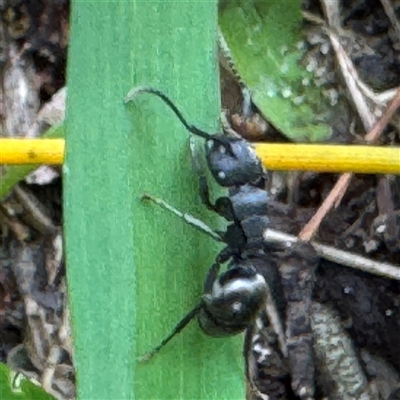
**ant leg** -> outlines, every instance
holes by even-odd
[[[139,361],[147,361],[150,359],[164,347],[173,337],[181,332],[198,314],[204,306],[204,302],[200,302],[199,304],[185,315],[168,335],[162,340],[160,344],[144,355],[140,357]],[[218,277],[221,264],[226,262],[232,256],[232,252],[230,248],[226,247],[219,253],[214,264],[210,268],[207,274],[204,285],[204,293],[211,293],[213,284]]]
[[[200,153],[198,143],[192,136],[189,142],[192,166],[194,170],[199,177],[199,194],[203,204],[211,211],[215,212],[227,219],[229,221],[233,220],[233,215],[232,206],[230,201],[228,197],[222,197],[218,199],[214,205],[210,198],[209,188],[205,174],[206,168],[204,161],[204,157]]]
[[[220,270],[221,264],[225,263],[235,254],[228,245],[227,247],[223,248],[217,256],[214,263],[210,268],[205,279],[204,285],[203,289],[204,293],[211,293],[214,282],[217,280]]]
[[[176,215],[183,220],[188,224],[217,241],[223,242],[224,241],[222,236],[211,228],[201,220],[196,218],[189,214],[181,212],[175,208],[164,201],[160,199],[147,194],[143,194],[140,200],[148,200],[153,202],[158,205],[162,208]]]
[[[192,136],[189,143],[192,165],[192,167],[196,173],[199,177],[199,194],[203,204],[211,211],[215,212],[225,217],[224,213],[219,209],[227,207],[222,206],[221,202],[222,201],[218,199],[215,205],[211,202],[208,183],[205,175],[206,167],[204,162],[204,158],[201,153],[199,149],[198,143]],[[228,203],[230,199],[226,198],[222,198],[224,203]]]
[[[171,339],[182,331],[197,315],[200,311],[203,306],[203,303],[199,303],[199,304],[185,315],[174,328],[161,342],[161,343],[150,351],[139,358],[139,361],[148,361],[164,347]]]
[[[234,213],[232,207],[231,201],[230,201],[229,197],[221,197],[216,200],[215,204],[212,203],[210,198],[209,187],[205,176],[203,174],[199,179],[199,194],[201,199],[203,203],[208,209],[217,213],[222,216],[229,221],[233,221]]]
[[[203,174],[199,178],[199,194],[203,204],[211,211],[214,211],[218,213],[218,211],[215,206],[211,201],[210,197],[209,188],[206,178]]]
[[[220,268],[220,264],[216,261],[210,268],[205,279],[204,284],[204,293],[211,293],[213,284],[217,278],[219,273]]]
[[[209,189],[205,175],[206,167],[203,154],[201,154],[201,150],[199,148],[199,144],[197,140],[191,137],[189,142],[192,167],[195,172],[199,178],[199,193],[202,203],[211,211],[219,212],[216,209],[214,204],[211,203]]]

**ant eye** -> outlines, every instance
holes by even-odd
[[[226,178],[226,174],[222,171],[219,171],[218,173],[218,177],[221,179],[225,179]]]

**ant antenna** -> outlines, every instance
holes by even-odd
[[[140,86],[130,90],[124,100],[126,104],[127,103],[134,100],[137,96],[143,93],[148,93],[153,94],[157,96],[163,100],[172,110],[176,115],[187,130],[193,134],[201,137],[207,140],[213,139],[213,135],[206,132],[187,122],[183,115],[169,97],[162,92],[157,89],[151,87],[145,86]]]
[[[174,328],[161,342],[161,343],[150,351],[139,358],[141,362],[150,360],[153,356],[159,352],[171,339],[182,331],[197,315],[203,307],[203,303],[201,302],[194,308],[185,315],[181,320]]]

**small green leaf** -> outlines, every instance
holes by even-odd
[[[5,365],[0,363],[0,398],[6,400],[54,400],[54,397],[45,392],[42,388],[35,385],[22,375],[15,372],[10,369]]]
[[[220,7],[219,18],[220,28],[230,50],[236,68],[240,76],[251,92],[253,102],[267,119],[288,138],[298,141],[321,141],[329,138],[332,130],[329,124],[329,119],[332,113],[332,108],[327,100],[322,94],[321,88],[315,86],[312,73],[308,72],[300,63],[303,57],[301,25],[302,19],[300,5],[301,1],[257,1],[240,0],[223,2]]]

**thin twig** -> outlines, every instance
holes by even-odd
[[[368,133],[365,137],[365,141],[369,144],[371,144],[377,141],[385,128],[389,123],[393,116],[393,115],[400,105],[400,88],[396,92],[396,93],[392,102],[391,102],[381,118]]]
[[[272,294],[269,286],[267,284],[267,299],[265,303],[265,312],[272,327],[277,337],[279,344],[280,349],[285,357],[288,357],[288,353],[285,333],[284,326],[280,317],[279,310]]]
[[[353,173],[343,173],[339,178],[335,185],[330,192],[321,205],[307,224],[302,229],[298,236],[300,240],[306,241],[310,241],[317,231],[324,218],[328,213],[334,206],[338,199],[342,197],[343,194],[346,190],[353,176]]]
[[[323,219],[330,210],[335,206],[337,206],[347,189],[353,175],[352,173],[346,173],[341,175],[334,187],[309,222],[304,226],[299,235],[299,239],[306,241],[310,241],[311,239],[317,231]],[[395,97],[381,118],[364,138],[368,143],[372,143],[378,140],[384,129],[392,117],[394,113],[400,105],[400,88]]]
[[[338,35],[334,35],[330,30],[328,34],[332,45],[335,51],[336,57],[342,72],[343,77],[354,104],[367,132],[376,123],[376,119],[369,106],[362,92],[359,87],[359,83],[360,79],[356,70],[353,64],[340,43]]]
[[[34,195],[19,185],[16,185],[13,190],[15,196],[19,203],[23,206],[30,217],[30,222],[33,227],[43,234],[55,233],[56,228],[53,222],[50,217],[46,215],[44,208]]]
[[[400,24],[396,16],[393,6],[389,0],[380,0],[385,12],[389,19],[395,32],[397,37],[400,37]]]
[[[311,241],[310,243],[319,255],[327,260],[352,268],[364,271],[372,274],[386,277],[391,279],[400,280],[400,266],[393,265],[388,263],[384,263],[376,261],[360,256],[356,254],[336,249],[334,247],[321,244],[315,241]],[[264,240],[268,243],[284,243],[288,248],[300,240],[297,237],[278,231],[271,229],[267,229],[264,233]]]

